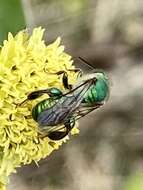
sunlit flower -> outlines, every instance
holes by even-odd
[[[44,70],[54,73],[67,68],[74,68],[73,63],[70,56],[64,52],[64,47],[60,45],[60,37],[53,43],[47,46],[42,39],[44,30],[39,27],[34,29],[31,37],[26,30],[20,32],[14,37],[10,32],[8,35],[8,40],[4,40],[3,46],[1,46],[0,55],[0,99],[1,97],[0,106],[0,167],[0,190],[3,183],[6,184],[8,180],[8,176],[13,172],[15,172],[15,168],[19,167],[24,164],[28,164],[35,160],[36,164],[40,159],[44,158],[50,154],[53,150],[58,149],[60,145],[68,139],[66,136],[63,140],[57,141],[51,141],[48,137],[44,138],[40,138],[38,130],[38,125],[32,118],[24,117],[31,114],[32,107],[43,98],[47,97],[47,95],[32,101],[27,102],[21,106],[16,105],[26,99],[29,93],[35,90],[49,88],[53,86],[64,90],[61,77],[54,75],[47,74]],[[70,83],[75,83],[77,77],[74,72],[68,72]],[[78,131],[75,127],[72,133]]]

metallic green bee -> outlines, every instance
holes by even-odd
[[[24,102],[27,100],[33,100],[40,97],[44,94],[48,94],[50,97],[38,103],[33,107],[32,112],[32,116],[34,120],[38,123],[40,130],[44,132],[46,137],[47,136],[52,140],[59,140],[67,136],[75,124],[75,121],[86,115],[95,109],[99,108],[104,104],[107,99],[109,95],[109,81],[107,76],[102,72],[96,72],[84,77],[80,77],[80,80],[73,86],[68,83],[68,76],[66,71],[61,71],[55,74],[62,75],[63,83],[65,89],[69,89],[70,92],[64,93],[57,88],[52,88],[41,90],[35,91],[30,93],[27,98]],[[81,69],[73,69],[72,71],[81,73]],[[81,59],[85,62],[81,57]]]

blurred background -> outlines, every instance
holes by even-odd
[[[23,190],[117,190],[143,190],[143,131],[142,127],[143,123],[143,29],[143,1],[139,0],[64,0],[57,1],[55,0],[14,0],[8,1],[0,0],[0,43],[5,39],[9,31],[15,34],[18,31],[26,27],[30,30],[37,26],[41,26],[46,29],[46,33],[44,37],[47,43],[54,41],[58,36],[62,36],[62,42],[66,48],[66,52],[73,56],[77,65],[86,72],[93,72],[76,58],[80,56],[90,62],[96,68],[104,69],[110,77],[111,83],[111,91],[109,100],[105,106],[99,110],[92,113],[80,120],[80,135],[71,137],[70,141],[62,146],[59,150],[54,152],[46,159],[39,162],[39,169],[34,163],[18,169],[18,173],[11,176],[11,181],[8,187],[8,190],[18,189]]]

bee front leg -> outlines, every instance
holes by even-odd
[[[51,93],[50,89],[43,89],[45,90],[40,90],[34,91],[29,94],[28,95],[26,99],[17,105],[19,105],[20,106],[25,103],[25,102],[29,100],[33,100],[38,98],[44,94],[46,94],[44,93],[48,94],[50,97]]]

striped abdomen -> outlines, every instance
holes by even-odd
[[[37,106],[33,107],[32,112],[32,116],[35,121],[37,121],[39,114],[45,110],[45,109],[49,108],[55,104],[57,102],[52,100],[54,99],[50,98],[48,99],[46,99],[42,101],[35,105]]]
[[[98,102],[99,103],[103,101],[107,98],[109,93],[109,89],[107,81],[102,79],[98,79],[96,82],[96,84],[93,84],[89,89],[84,96],[84,98],[82,102],[83,103],[85,103],[89,105],[92,105]]]

